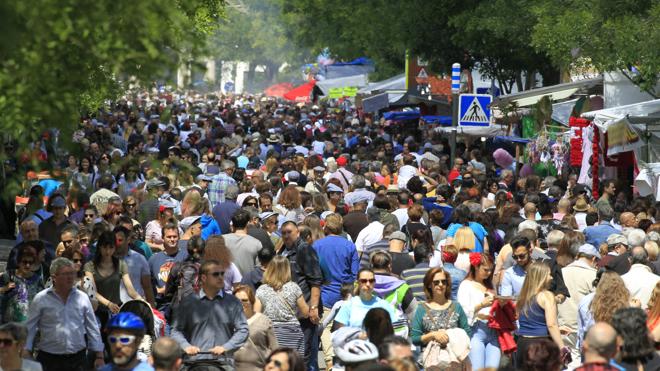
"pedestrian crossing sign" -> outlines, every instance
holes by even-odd
[[[492,96],[483,94],[461,94],[459,97],[459,119],[458,121],[460,126],[490,126],[491,112],[489,106],[492,101]]]

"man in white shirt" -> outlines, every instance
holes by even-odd
[[[408,215],[408,211],[410,196],[407,191],[402,191],[397,194],[398,209],[391,213],[398,219],[399,226],[403,227],[407,222],[409,218]]]
[[[380,241],[382,238],[384,226],[380,221],[380,212],[378,208],[372,207],[367,210],[367,214],[369,222],[370,222],[365,228],[361,230],[356,239],[355,243],[357,251],[363,251],[364,248],[373,244]]]
[[[648,306],[648,302],[655,287],[657,282],[660,281],[660,276],[653,274],[648,264],[649,260],[648,254],[643,246],[635,246],[631,252],[631,267],[627,274],[622,275],[622,278],[632,297],[639,299],[641,303],[641,308],[645,310]]]

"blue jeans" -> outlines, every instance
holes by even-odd
[[[471,348],[469,355],[470,360],[472,364],[472,368],[476,370],[487,367],[488,368],[498,368],[500,363],[501,352],[496,331],[488,327],[485,321],[476,321],[472,328],[472,337],[470,342]]]

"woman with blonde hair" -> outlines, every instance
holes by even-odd
[[[455,234],[453,238],[453,244],[457,249],[459,253],[456,261],[454,265],[458,268],[464,271],[468,272],[470,266],[469,255],[475,248],[475,237],[474,233],[469,226],[463,226],[458,229]]]
[[[278,203],[273,209],[273,211],[277,212],[281,215],[288,221],[293,221],[296,223],[302,222],[305,216],[303,212],[301,194],[295,185],[289,185],[284,188],[279,196]]]
[[[660,342],[660,280],[656,285],[648,303],[647,316],[647,325],[652,337],[656,344]]]
[[[554,294],[548,290],[552,279],[550,267],[543,262],[533,262],[528,267],[523,285],[516,304],[519,321],[516,362],[520,366],[524,365],[527,349],[530,345],[543,339],[552,340],[561,350],[562,358],[570,354],[569,348],[565,347],[560,333],[557,318],[557,305]]]
[[[232,292],[242,280],[242,276],[236,265],[232,262],[233,258],[230,250],[228,249],[222,236],[215,235],[208,238],[205,247],[202,261],[213,260],[217,261],[224,272],[224,290],[227,294]]]
[[[246,343],[234,354],[236,370],[241,371],[255,371],[262,370],[265,365],[265,360],[271,352],[278,348],[278,343],[273,328],[272,322],[264,315],[254,310],[256,299],[253,289],[249,286],[240,284],[234,290],[233,295],[241,302],[244,313],[247,319],[249,331],[249,337]]]
[[[206,209],[206,205],[204,205],[209,203],[205,198],[203,198],[199,192],[195,190],[191,190],[186,193],[181,203],[181,208],[182,218],[193,216],[202,215]]]
[[[612,318],[614,314],[617,310],[637,304],[639,307],[639,301],[632,298],[622,279],[617,272],[601,269],[597,274],[594,284],[596,291],[582,298],[578,306],[578,338],[580,342],[589,328],[597,322],[606,322],[611,324]]]
[[[324,231],[321,225],[321,220],[319,216],[311,214],[313,215],[309,215],[303,220],[302,225],[306,226],[310,229],[311,233],[311,237],[314,242],[321,239],[325,237]]]
[[[304,354],[304,336],[298,319],[299,315],[306,319],[309,315],[309,307],[304,298],[301,288],[292,279],[290,264],[286,257],[278,255],[268,264],[262,280],[262,285],[256,290],[256,296],[258,300],[255,304],[255,311],[263,313],[272,321],[275,334],[279,345],[297,350],[300,354]]]

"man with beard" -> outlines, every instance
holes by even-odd
[[[106,365],[99,370],[104,371],[153,371],[154,369],[147,362],[139,360],[137,356],[138,349],[146,332],[144,322],[135,314],[128,312],[121,312],[110,320],[106,328],[108,335],[107,339],[109,345],[112,362]]]

